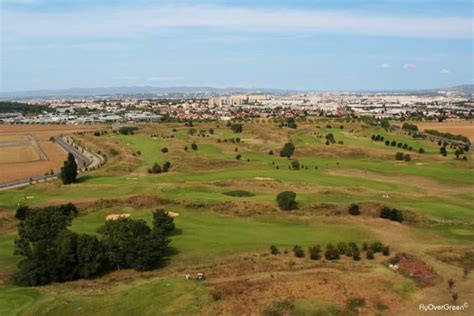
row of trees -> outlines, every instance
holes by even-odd
[[[386,139],[385,138],[384,136],[377,134],[378,135],[373,134],[371,137],[371,138],[374,142],[375,141],[385,142],[383,143],[387,146],[395,147],[411,151],[413,150],[413,147],[408,145],[407,143],[398,142],[394,140],[391,141]],[[421,154],[422,154],[425,152],[423,148],[419,148],[418,152]]]
[[[134,220],[130,218],[123,218],[113,221],[108,221],[98,229],[101,239],[94,235],[79,234],[68,229],[77,213],[77,208],[71,204],[60,206],[53,206],[31,209],[23,206],[17,210],[16,217],[21,221],[18,225],[18,237],[15,241],[14,248],[14,254],[23,258],[18,264],[19,271],[15,274],[15,280],[19,285],[30,286],[44,285],[53,282],[61,282],[96,276],[109,271],[127,268],[132,268],[142,271],[156,268],[162,263],[169,244],[168,236],[175,228],[173,220],[163,209],[153,212],[153,227],[149,227],[144,220]]]
[[[324,251],[319,244],[308,247],[308,255],[311,260],[318,260],[322,259],[323,255],[326,260],[339,260],[342,255],[353,258],[353,260],[357,261],[361,260],[361,253],[366,252],[366,258],[370,260],[374,259],[376,253],[381,253],[385,256],[390,256],[390,247],[379,242],[374,242],[370,244],[366,242],[362,243],[361,247],[355,242],[340,242],[339,244],[335,245],[328,243]],[[292,250],[295,257],[302,258],[306,256],[304,248],[298,245],[295,245]],[[277,246],[273,245],[269,247],[271,255],[277,255],[281,253]]]

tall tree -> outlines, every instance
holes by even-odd
[[[73,154],[69,153],[67,159],[64,163],[63,167],[61,169],[61,179],[63,183],[63,184],[67,185],[73,183],[75,183],[77,178],[77,165]]]

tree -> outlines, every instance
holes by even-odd
[[[238,154],[234,157],[238,160],[242,159],[241,158],[241,154]]]
[[[381,209],[380,213],[380,217],[382,218],[389,219],[391,218],[391,209],[385,206]]]
[[[310,247],[308,248],[309,256],[311,260],[320,260],[321,258],[321,249],[320,245],[316,245],[312,247]]]
[[[174,231],[175,229],[174,218],[169,215],[164,209],[158,209],[153,212],[153,228],[154,232],[158,232],[162,234],[166,235]]]
[[[15,214],[15,218],[19,220],[25,220],[26,217],[28,213],[31,209],[27,206],[22,206],[18,207]]]
[[[397,144],[395,140],[394,140],[390,143],[392,147],[395,147]]]
[[[162,153],[168,153],[168,148],[167,147],[163,147],[161,150]]]
[[[106,264],[106,260],[104,252],[104,248],[96,236],[92,236],[85,234],[80,234],[77,239],[77,247],[76,252],[78,268],[78,273],[79,277],[84,278],[88,278],[97,274],[104,270]]]
[[[360,213],[361,213],[358,205],[353,203],[352,205],[351,203],[348,209],[349,214],[352,215],[360,215]]]
[[[332,144],[334,144],[336,141],[334,135],[332,133],[328,133],[325,137],[327,141],[328,142]]]
[[[411,157],[410,154],[405,154],[404,156],[404,160],[407,162],[411,161]]]
[[[235,133],[242,133],[243,129],[243,127],[241,123],[234,123],[230,126],[232,130]]]
[[[146,224],[145,220],[135,220],[128,218],[122,218],[112,221],[107,221],[98,231],[103,235],[102,242],[104,246],[106,256],[112,266],[118,269],[127,268],[134,268],[138,270],[145,270],[150,269],[158,265],[169,242],[158,230],[153,232]]]
[[[344,242],[340,242],[337,246],[338,250],[340,254],[345,254],[348,248],[347,244]]]
[[[198,148],[197,144],[193,143],[191,145],[191,149],[193,150],[197,150]]]
[[[162,171],[162,169],[160,165],[159,164],[155,162],[152,167],[153,168],[148,169],[148,173],[155,174],[161,173]]]
[[[297,125],[294,118],[292,117],[291,117],[287,119],[287,125],[289,128],[296,129],[297,127]]]
[[[283,147],[280,152],[280,157],[285,157],[289,158],[293,155],[295,150],[295,146],[290,142],[287,142]]]
[[[66,185],[71,184],[76,182],[77,174],[77,165],[73,154],[69,153],[66,161],[64,161],[64,165],[61,169],[61,177],[62,183]]]
[[[390,141],[389,140],[385,140],[385,145],[388,146],[390,145]]]
[[[163,172],[168,172],[171,167],[171,163],[168,161],[167,161],[163,164],[162,169]]]
[[[374,258],[374,253],[373,251],[369,249],[366,253],[366,258],[370,260],[373,260]]]
[[[383,119],[381,122],[381,127],[385,130],[389,130],[391,126],[388,120],[389,119]]]
[[[301,258],[305,256],[305,255],[304,251],[302,247],[298,245],[295,245],[293,249],[294,255],[299,258]]]
[[[441,147],[440,150],[440,154],[443,156],[447,156],[447,152],[446,147]]]
[[[425,152],[423,148],[420,148],[418,152],[421,154],[423,154]]]
[[[287,211],[297,209],[296,194],[295,192],[289,191],[283,191],[278,194],[276,199],[279,207],[283,210]]]

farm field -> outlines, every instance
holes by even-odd
[[[420,130],[430,129],[435,130],[442,132],[447,132],[453,134],[460,134],[468,137],[471,141],[474,141],[474,123],[470,120],[463,120],[461,121],[455,121],[433,122],[416,122],[416,124]]]
[[[78,131],[91,130],[96,128],[92,126],[69,126],[47,125],[0,125],[0,182],[6,182],[43,175],[52,170],[57,172],[67,156],[64,150],[49,140],[51,136],[56,136],[62,134],[67,135]]]
[[[447,147],[447,157],[441,156],[438,144],[425,139],[415,139],[397,130],[387,130],[360,120],[316,119],[298,120],[296,129],[282,127],[278,121],[259,119],[242,122],[242,133],[235,133],[223,122],[194,122],[192,127],[179,123],[140,124],[134,135],[122,135],[105,126],[70,129],[66,133],[82,130],[81,135],[73,135],[76,141],[106,156],[108,162],[99,169],[82,174],[78,183],[66,186],[56,181],[0,192],[0,315],[155,315],[159,314],[206,315],[278,315],[275,310],[291,315],[420,315],[419,304],[444,304],[452,302],[446,280],[454,278],[459,303],[474,304],[473,274],[464,272],[474,269],[474,174],[471,151],[464,152],[465,160],[454,157],[455,148]],[[34,207],[63,204],[73,202],[80,211],[70,226],[72,231],[100,236],[97,230],[109,215],[127,213],[133,218],[152,222],[152,211],[160,207],[179,215],[174,218],[177,229],[170,237],[170,249],[163,267],[150,271],[120,270],[95,278],[38,287],[20,287],[11,280],[20,258],[13,255],[16,227],[15,210],[19,204]],[[375,260],[369,260],[363,252],[360,262],[342,254],[341,260],[309,259],[308,247],[352,241],[360,244],[378,241],[390,246],[390,255],[375,254]],[[23,131],[17,126],[0,126],[0,142],[25,141],[24,134],[33,134],[47,156],[55,150],[46,141],[62,127],[52,126],[41,130],[37,125]],[[278,193],[289,190],[296,192],[297,210],[281,211],[275,200]],[[404,219],[401,223],[379,217],[380,211],[384,206],[402,211]],[[408,257],[405,272],[389,269],[389,260]],[[407,144],[406,148],[389,146],[371,139],[371,135],[381,135],[386,139]],[[170,171],[157,174],[147,173],[155,162],[162,166],[167,160],[171,165]],[[294,155],[289,159],[278,154],[288,140],[295,145]],[[185,280],[185,273],[206,275],[206,281]],[[360,207],[360,216],[349,215],[348,208],[354,202]],[[301,258],[294,257],[293,250],[295,245],[301,246],[307,254]],[[244,197],[228,195],[236,189],[252,193]],[[409,161],[394,159],[397,152],[411,155]],[[275,245],[281,252],[277,255],[270,255],[270,245]],[[335,143],[325,144],[329,132],[335,137]],[[427,128],[448,131],[438,127],[419,125],[420,129]],[[105,132],[100,136],[93,136],[95,130]],[[296,159],[300,164],[298,168],[291,167]]]

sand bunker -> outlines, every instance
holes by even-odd
[[[112,221],[117,220],[123,218],[129,218],[131,215],[128,213],[123,213],[121,214],[110,214],[106,216],[106,220],[108,221]]]

